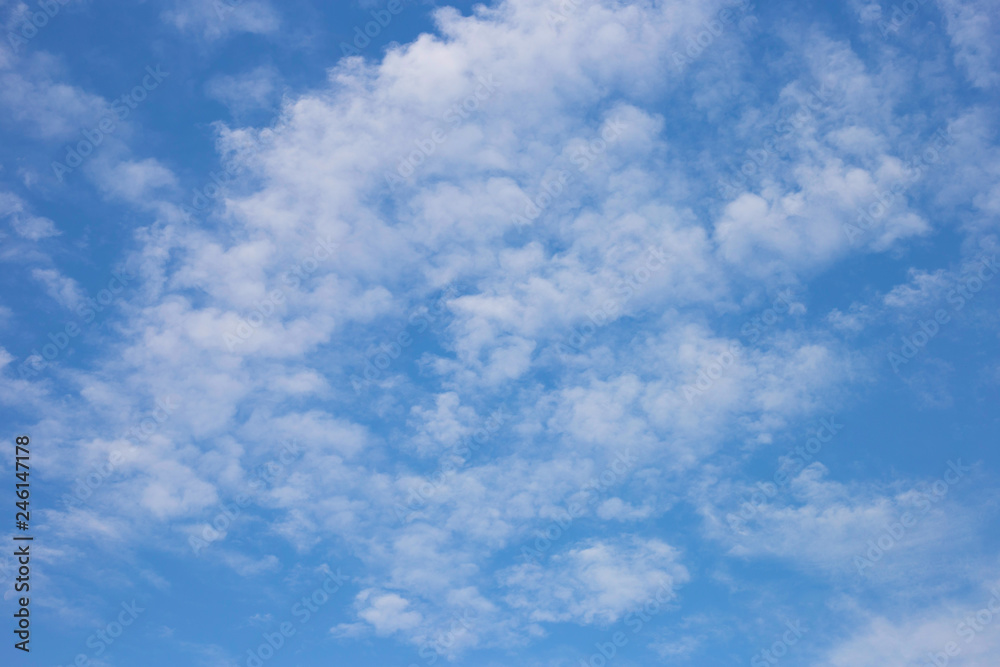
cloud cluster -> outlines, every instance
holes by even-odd
[[[843,261],[861,261],[941,231],[919,199],[963,200],[963,180],[979,184],[976,212],[997,212],[1000,161],[991,147],[964,178],[944,167],[993,129],[982,113],[893,114],[905,74],[855,53],[849,40],[810,28],[779,27],[782,77],[769,99],[747,101],[749,72],[727,64],[752,39],[747,30],[724,30],[695,61],[674,60],[730,3],[575,1],[555,13],[549,0],[505,0],[464,13],[449,7],[434,11],[435,31],[390,47],[382,58],[345,57],[330,67],[325,84],[284,98],[270,127],[216,125],[218,154],[239,178],[215,189],[211,204],[191,210],[168,163],[131,153],[126,131],[88,173],[104,197],[139,209],[154,221],[136,232],[127,264],[139,279],[113,316],[115,336],[84,368],[56,362],[51,371],[74,392],[60,425],[40,415],[51,385],[14,378],[12,357],[0,347],[1,402],[37,400],[37,435],[53,441],[52,470],[70,480],[117,455],[114,470],[82,505],[47,513],[57,539],[85,548],[92,534],[177,552],[241,491],[286,439],[301,453],[273,477],[230,531],[279,539],[304,554],[336,549],[364,566],[348,621],[332,628],[339,642],[374,634],[453,658],[472,648],[532,642],[558,624],[610,626],[662,588],[677,596],[696,574],[684,544],[649,527],[680,501],[696,508],[706,540],[738,560],[786,559],[827,576],[843,573],[904,512],[919,512],[919,493],[886,485],[840,482],[816,462],[789,476],[787,494],[756,507],[753,521],[734,531],[724,517],[751,487],[712,476],[718,456],[758,451],[879,372],[840,336],[863,331],[877,312],[915,308],[946,289],[944,273],[918,269],[874,301],[811,312],[797,300],[750,340],[739,329],[783,294],[807,293],[809,282]],[[0,103],[36,136],[61,143],[107,109],[106,100],[45,77],[3,69]],[[210,44],[238,32],[271,35],[279,26],[278,12],[265,2],[211,3],[178,0],[163,11],[163,21]],[[211,80],[203,89],[242,122],[251,111],[275,108],[282,86],[277,69],[263,67]],[[990,45],[974,11],[941,1],[956,59],[975,87],[994,84]],[[273,552],[226,539],[202,555],[251,578],[281,566]],[[933,505],[894,555],[931,553],[962,526]],[[0,213],[25,242],[57,238],[60,230],[14,194],[2,194]],[[77,283],[39,259],[29,275],[60,305],[75,310],[87,297]],[[509,555],[538,537],[574,503],[582,508],[569,531],[535,562],[510,564]],[[411,340],[378,372],[378,392],[357,392],[351,379],[402,330]],[[871,632],[906,639],[943,620],[878,619]],[[877,639],[861,631],[830,653],[829,664],[850,664]],[[135,429],[170,395],[184,401],[149,433]],[[687,137],[682,123],[707,121],[721,128],[708,139]],[[920,158],[942,127],[953,140],[933,161]],[[692,653],[698,640],[659,641],[665,655]],[[991,223],[976,218],[955,225],[976,240]],[[600,483],[624,451],[637,463]],[[432,326],[408,326],[430,303],[437,309]],[[865,233],[856,239],[844,229],[866,214]],[[754,166],[733,181],[748,149]]]

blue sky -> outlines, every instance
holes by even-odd
[[[32,437],[32,655],[5,646],[3,664],[238,667],[337,665],[594,667],[659,665],[984,666],[1000,655],[1000,577],[997,480],[1000,180],[998,6],[987,0],[911,0],[907,3],[551,0],[473,3],[154,0],[146,3],[0,2],[0,414],[4,441]],[[10,555],[0,558],[5,610],[16,608]],[[0,474],[13,478],[13,455],[0,459]]]

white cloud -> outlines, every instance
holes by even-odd
[[[974,85],[981,88],[995,86],[1000,77],[998,70],[1000,63],[995,36],[1000,28],[1000,14],[995,3],[987,1],[972,2],[953,0],[938,0],[938,5],[945,19],[945,25],[956,51],[955,59],[957,64],[965,70],[969,78]]]
[[[713,484],[700,489],[700,503],[708,534],[728,546],[730,554],[744,558],[780,557],[800,568],[818,569],[829,576],[862,576],[869,585],[888,584],[895,587],[925,586],[935,576],[927,564],[943,558],[955,558],[961,551],[970,549],[978,510],[959,502],[960,485],[969,483],[971,469],[953,468],[951,462],[942,465],[943,478],[890,484],[853,482],[843,483],[827,479],[828,469],[821,463],[786,460],[781,468],[789,481],[780,487],[767,478],[758,484]]]
[[[42,139],[61,141],[76,138],[82,139],[81,131],[95,126],[100,117],[110,109],[107,102],[102,98],[61,80],[67,73],[65,67],[58,58],[43,52],[33,52],[17,62],[17,68],[0,70],[0,108],[4,108],[5,120],[15,122],[25,131]]]
[[[365,590],[356,598],[357,621],[334,629],[343,638],[370,630],[424,647],[463,610],[476,609],[482,621],[457,646],[495,645],[538,635],[541,622],[612,623],[663,587],[671,598],[690,577],[676,549],[659,540],[617,536],[621,523],[608,524],[606,537],[560,547],[543,565],[519,565],[503,570],[504,599],[493,593],[496,575],[483,564],[544,528],[621,449],[633,448],[641,463],[587,507],[586,516],[608,522],[639,521],[655,511],[624,499],[675,498],[688,474],[725,442],[757,447],[824,404],[864,368],[850,352],[791,316],[755,344],[743,344],[706,389],[685,394],[736,342],[707,324],[719,311],[739,315],[752,297],[811,276],[847,253],[877,251],[931,228],[905,205],[855,251],[842,230],[843,221],[899,173],[894,123],[882,115],[884,82],[842,44],[817,37],[802,56],[812,74],[827,70],[848,94],[791,139],[793,152],[772,177],[708,214],[695,185],[675,176],[685,165],[658,96],[679,76],[668,62],[721,3],[582,3],[565,22],[547,22],[548,2],[513,0],[463,15],[447,8],[435,14],[440,32],[391,49],[381,62],[345,59],[330,69],[328,84],[286,100],[267,143],[246,160],[245,179],[197,229],[158,206],[176,195],[174,174],[154,157],[115,163],[98,173],[107,192],[159,214],[155,223],[137,233],[145,280],[123,309],[122,336],[93,371],[74,374],[83,396],[75,422],[87,428],[60,434],[67,468],[99,446],[80,433],[126,431],[154,395],[184,395],[186,405],[129,457],[96,504],[122,534],[149,535],[165,526],[201,523],[286,436],[301,441],[303,452],[258,500],[279,519],[247,518],[247,523],[306,552],[334,536],[348,546],[366,569]],[[876,530],[906,498],[829,482],[812,470],[796,478],[795,501],[766,507],[755,533],[725,539],[736,555],[798,556],[831,569],[865,531]],[[405,318],[450,284],[458,289],[409,359],[392,367],[397,393],[355,401],[349,379],[391,318]],[[219,22],[210,3],[179,2],[163,19],[209,40],[237,31],[268,34],[278,23],[269,5],[244,2]],[[439,478],[437,456],[501,403],[516,414],[487,457]],[[273,101],[274,71],[257,69],[246,78],[216,79],[207,90],[221,100]],[[512,220],[562,170],[572,177],[529,226]],[[219,560],[247,575],[270,571],[275,561],[222,550]],[[219,127],[224,162],[262,132]],[[660,646],[665,654],[683,655],[694,647],[682,641]],[[405,179],[395,170],[414,154],[420,163]],[[232,347],[225,338],[243,326],[252,333]],[[798,80],[780,92],[782,104],[801,92]],[[572,340],[577,348],[558,356],[556,344]],[[474,98],[489,76],[497,90]]]
[[[936,302],[940,302],[949,283],[948,278],[942,269],[931,273],[912,268],[909,272],[909,283],[898,285],[882,298],[886,307],[900,309],[927,308]]]
[[[227,36],[231,33],[269,34],[277,30],[280,24],[279,16],[270,3],[266,0],[174,0],[174,5],[162,12],[162,19],[179,30],[197,34],[207,41],[213,41]]]
[[[916,611],[908,609],[889,618],[853,609],[858,622],[853,635],[835,644],[822,659],[822,664],[832,667],[862,667],[891,664],[959,664],[970,667],[992,667],[1000,649],[1000,590],[984,586],[961,598],[945,598],[940,605]],[[977,622],[976,613],[981,614]]]
[[[55,236],[60,234],[53,221],[47,218],[30,214],[28,205],[17,195],[7,192],[0,192],[0,217],[8,217],[11,228],[19,235],[24,238],[35,241]]]
[[[113,195],[134,203],[142,204],[151,198],[158,189],[171,187],[177,185],[177,179],[171,170],[154,158],[147,158],[142,160],[124,160],[109,164],[100,163],[101,170],[97,177],[103,189]]]
[[[281,79],[278,70],[272,66],[264,65],[237,75],[219,75],[209,80],[204,87],[207,95],[227,106],[234,116],[241,117],[251,111],[273,109],[280,96]]]
[[[356,598],[356,603],[361,606],[358,615],[374,627],[375,631],[378,635],[387,635],[402,630],[409,630],[418,626],[423,619],[419,613],[414,611],[408,611],[409,603],[406,599],[394,593],[382,593],[371,589],[367,589],[360,592]]]
[[[685,567],[679,563],[679,552],[657,539],[626,538],[615,542],[597,540],[574,546],[563,553],[552,556],[545,565],[525,564],[512,567],[500,574],[502,584],[511,591],[505,599],[512,607],[524,610],[532,621],[553,622],[571,621],[587,624],[609,624],[615,622],[631,609],[641,606],[662,590],[660,597],[673,598],[676,594],[676,588],[688,581],[689,575]]]
[[[602,519],[606,520],[629,521],[641,520],[649,517],[653,512],[653,508],[649,506],[636,507],[633,505],[624,501],[620,498],[614,497],[607,500],[600,504],[597,510],[597,515]]]
[[[14,216],[11,219],[11,227],[21,236],[30,240],[39,240],[60,235],[61,233],[56,227],[54,222],[47,218],[39,216],[30,216],[26,217]]]
[[[43,269],[37,268],[32,270],[32,277],[44,284],[48,295],[64,307],[74,311],[83,301],[85,297],[83,292],[75,280],[63,275],[56,269]]]

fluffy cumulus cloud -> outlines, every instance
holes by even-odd
[[[233,627],[281,628],[284,619],[312,652],[300,663],[347,651],[357,665],[423,659],[457,664],[584,664],[609,646],[643,660],[706,664],[736,655],[742,663],[786,632],[784,624],[803,617],[813,629],[794,648],[798,665],[917,664],[954,641],[968,664],[985,664],[995,647],[995,624],[957,631],[962,609],[989,604],[990,461],[981,461],[980,408],[997,397],[996,360],[985,346],[973,356],[963,337],[996,345],[995,285],[983,269],[991,265],[999,209],[1000,155],[996,148],[996,10],[988,3],[920,3],[915,15],[893,24],[892,11],[869,2],[812,14],[723,1],[498,0],[468,8],[367,4],[328,33],[315,24],[321,11],[264,2],[165,2],[153,14],[157,49],[175,48],[176,82],[164,84],[164,110],[130,118],[129,128],[92,159],[72,201],[53,204],[55,181],[0,172],[1,264],[28,277],[44,316],[33,335],[24,335],[24,304],[16,293],[0,297],[0,404],[46,445],[32,455],[64,492],[44,516],[48,563],[82,571],[81,582],[52,581],[59,615],[68,625],[95,611],[85,582],[107,574],[89,564],[95,552],[114,560],[122,578],[155,569],[173,587],[180,564],[234,584],[249,606],[234,613]],[[6,121],[58,158],[69,140],[102,116],[111,97],[74,80],[65,59],[34,49],[0,65]],[[196,158],[168,140],[184,102],[168,100],[167,85],[228,118],[199,118],[186,142],[203,144]],[[247,664],[261,633],[199,651],[209,664]],[[336,43],[385,31],[386,41],[341,58]],[[164,628],[166,650],[195,651],[198,639],[178,639],[191,629]],[[351,571],[336,593],[316,574],[319,563]],[[960,391],[966,431],[925,407],[955,405]],[[917,347],[913,333],[941,309],[949,316]],[[282,57],[230,59],[245,43]],[[299,54],[322,74],[297,76],[289,71]],[[933,369],[952,368],[968,380],[949,385]],[[186,62],[217,57],[225,65],[207,72]],[[955,562],[945,582],[930,563]],[[214,148],[218,167],[196,165]]]

